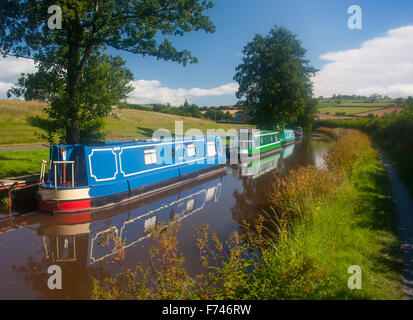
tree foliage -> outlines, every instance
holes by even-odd
[[[63,132],[59,132],[61,140],[67,143],[79,143],[88,138],[82,135],[90,130],[101,128],[97,123],[103,121],[100,117],[91,128],[83,122],[92,120],[90,115],[99,116],[107,113],[107,109],[98,104],[105,100],[105,106],[116,100],[120,100],[129,90],[126,81],[131,79],[130,75],[125,69],[119,58],[111,58],[106,49],[111,48],[145,56],[149,55],[158,59],[174,61],[184,65],[198,62],[187,49],[179,50],[172,45],[170,38],[183,35],[188,32],[202,30],[213,32],[214,26],[208,17],[203,14],[205,10],[213,7],[212,1],[206,0],[29,0],[5,0],[0,3],[0,54],[31,58],[35,60],[38,70],[35,74],[27,75],[19,80],[18,86],[11,93],[23,95],[27,99],[40,99],[50,101],[49,114],[56,128],[64,125]],[[105,85],[89,76],[103,73],[109,68],[115,69],[119,76],[123,73],[123,90],[118,86],[113,90],[117,93],[110,94],[110,101],[104,99],[112,88],[110,84]],[[53,5],[58,5],[62,11],[62,29],[50,30],[47,23],[50,16],[47,9]],[[104,93],[101,98],[91,95],[98,95],[104,86]],[[89,92],[82,88],[85,84],[89,85]],[[91,112],[85,110],[94,108],[99,110]],[[116,77],[109,81],[113,83]],[[97,101],[98,107],[93,105]]]
[[[299,117],[305,114],[309,101],[312,97],[312,88],[311,77],[316,71],[305,58],[306,51],[297,37],[284,27],[276,26],[270,30],[269,35],[263,36],[258,34],[243,49],[243,61],[236,69],[235,79],[239,84],[237,98],[245,97],[245,103],[248,108],[248,113],[259,127],[263,129],[274,129],[278,125],[282,126],[288,123],[296,122]]]

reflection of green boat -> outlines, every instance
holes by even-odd
[[[286,146],[288,147],[282,148],[282,158],[285,159],[291,156],[293,153],[295,145],[291,144],[290,145]]]
[[[282,154],[278,153],[277,154],[261,159],[256,160],[251,162],[244,166],[241,166],[241,175],[244,176],[250,176],[254,179],[259,177],[260,176],[277,168],[279,160]]]
[[[279,138],[279,133],[275,131],[261,131],[257,132],[248,132],[248,139],[246,133],[244,138],[242,133],[239,140],[239,150],[240,156],[252,156],[260,154],[266,153],[277,150],[281,147],[281,142]]]
[[[295,144],[291,144],[283,148],[279,150],[281,151],[275,154],[266,156],[259,158],[252,158],[250,162],[244,163],[240,165],[239,174],[242,176],[248,176],[254,179],[258,178],[264,174],[279,168],[280,164],[280,159],[284,160],[290,157],[294,153]]]

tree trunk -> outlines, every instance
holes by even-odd
[[[67,144],[79,144],[80,142],[80,130],[78,124],[78,120],[76,119],[71,119],[71,124],[66,128]]]
[[[76,64],[72,65],[72,66],[68,68],[68,73],[66,86],[67,98],[67,111],[66,111],[68,123],[66,126],[66,144],[79,144],[80,140],[80,133],[78,121],[78,108],[76,96],[76,86],[77,88],[76,80],[76,76],[77,70]]]
[[[76,93],[78,85],[85,68],[86,64],[92,53],[93,42],[96,32],[94,23],[93,26],[93,30],[88,43],[86,46],[82,58],[80,55],[80,49],[79,40],[82,36],[83,29],[82,31],[80,24],[80,18],[78,14],[73,23],[73,33],[69,33],[69,37],[71,40],[69,46],[69,62],[67,70],[67,74],[66,91],[68,95],[67,116],[70,123],[66,128],[66,139],[68,144],[80,144],[79,114],[79,111]],[[96,16],[98,11],[98,3],[96,3]]]

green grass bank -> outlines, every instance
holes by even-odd
[[[196,242],[200,255],[200,274],[194,277],[189,276],[184,266],[185,258],[180,252],[176,234],[179,228],[179,223],[156,229],[152,238],[154,246],[150,252],[151,266],[146,269],[139,267],[134,271],[127,270],[123,263],[126,253],[122,246],[122,239],[112,238],[118,250],[116,260],[123,272],[116,277],[101,281],[94,278],[91,285],[91,299],[402,299],[401,276],[402,255],[396,232],[394,210],[386,175],[377,153],[366,135],[353,131],[339,139],[331,148],[326,160],[329,169],[320,170],[314,167],[298,168],[284,178],[277,178],[276,186],[267,197],[267,204],[254,226],[246,226],[247,232],[235,233],[227,240],[221,241],[205,227],[196,232],[197,238]],[[352,275],[347,272],[351,266],[359,266],[361,270],[361,289],[351,290],[348,286],[349,279]],[[108,244],[109,239],[102,239],[102,245]],[[156,278],[149,282],[150,275]]]
[[[49,148],[44,149],[15,150],[7,151],[0,150],[0,178],[13,177],[32,174],[39,174],[40,172],[42,160],[49,160]]]

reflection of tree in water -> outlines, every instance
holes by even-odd
[[[234,197],[236,201],[235,205],[231,208],[232,217],[241,225],[239,230],[240,234],[245,234],[251,231],[254,233],[258,230],[255,229],[259,216],[264,216],[262,236],[273,238],[278,232],[275,225],[278,225],[277,220],[274,216],[275,212],[273,210],[268,200],[271,195],[271,191],[276,187],[275,182],[277,173],[273,171],[262,176],[256,179],[243,179],[243,192],[241,193],[236,190],[234,193]],[[246,222],[249,228],[244,228]],[[247,237],[248,242],[249,237]]]
[[[18,266],[13,266],[13,271],[20,275],[26,285],[34,291],[39,293],[38,299],[89,299],[90,281],[92,277],[102,279],[109,274],[101,267],[87,267],[89,235],[76,236],[75,246],[68,250],[72,250],[69,254],[73,257],[72,253],[76,250],[76,259],[59,260],[55,258],[58,256],[58,249],[54,244],[58,243],[60,237],[52,236],[48,236],[50,247],[47,254],[43,251],[43,259],[39,262],[35,261],[33,257],[28,257],[26,265]],[[50,290],[47,285],[48,278],[52,275],[47,273],[48,267],[55,264],[62,268],[62,290]]]
[[[234,197],[236,201],[233,207],[231,208],[232,218],[239,223],[242,224],[246,222],[251,225],[253,225],[258,217],[259,213],[267,208],[267,200],[268,194],[274,186],[273,187],[274,179],[274,172],[270,172],[256,179],[249,178],[245,178],[242,180],[243,188],[242,194],[237,190],[234,191]]]
[[[293,153],[288,158],[282,157],[280,160],[278,167],[278,172],[281,176],[287,174],[291,170],[297,169],[298,167],[310,165],[315,165],[315,147],[313,142],[311,138],[305,135],[302,140],[295,143]]]

